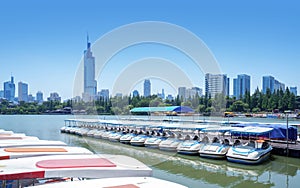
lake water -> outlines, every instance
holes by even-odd
[[[60,129],[64,124],[64,120],[70,118],[76,118],[72,116],[51,115],[49,116],[39,115],[35,116],[27,115],[20,115],[6,116],[0,115],[0,128],[39,137],[40,139],[57,140],[63,141],[72,146],[80,146],[85,147],[99,154],[103,153],[127,155],[135,158],[143,162],[153,169],[153,176],[185,185],[192,188],[203,187],[270,187],[299,187],[300,177],[300,158],[290,158],[273,155],[269,161],[261,165],[255,166],[248,166],[230,163],[225,160],[215,160],[203,159],[197,156],[186,156],[170,152],[166,152],[155,149],[150,149],[142,147],[135,147],[128,145],[90,138],[86,138],[60,133]],[[250,119],[229,119],[229,121],[235,120],[238,121],[255,121],[276,122],[285,123],[287,120],[265,119]],[[84,116],[88,118],[102,118],[100,119],[121,118],[112,116]],[[228,121],[228,119],[218,118],[209,119],[212,120],[219,120]],[[290,121],[291,124],[300,124],[298,121]],[[150,117],[159,119],[162,117]],[[179,117],[182,118],[192,118],[190,117]],[[197,119],[195,116],[193,119]],[[203,118],[198,119],[203,120]]]

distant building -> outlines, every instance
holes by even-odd
[[[164,89],[162,89],[162,93],[157,93],[157,97],[162,98],[160,99],[165,99],[165,96]]]
[[[275,78],[272,76],[263,76],[263,84],[262,89],[264,94],[266,94],[267,89],[270,89],[271,92],[275,91],[274,90],[275,82]]]
[[[3,98],[4,98],[4,91],[2,90],[0,90],[0,99]]]
[[[197,93],[199,97],[203,96],[203,90],[201,88],[197,87],[193,87],[191,88],[194,92],[195,90],[196,95]]]
[[[186,97],[186,87],[179,87],[178,90],[178,96],[180,100],[185,101]]]
[[[285,91],[285,84],[280,82],[279,81],[275,79],[274,86],[274,91],[280,90]]]
[[[148,97],[151,96],[151,83],[149,79],[146,79],[144,82],[144,97]]]
[[[95,57],[93,57],[91,50],[91,44],[89,41],[88,36],[87,38],[87,48],[84,52],[84,87],[83,100],[87,102],[87,101],[91,101],[95,99],[97,90],[97,82],[95,79]]]
[[[207,73],[205,76],[205,91],[206,95],[210,95],[213,99],[214,98],[216,94],[222,94],[225,96],[229,96],[229,79],[226,74],[213,74]]]
[[[281,89],[281,90],[285,91],[285,84],[282,83],[277,80],[272,76],[263,76],[263,84],[262,89],[264,94],[266,94],[267,89],[270,89],[271,93],[275,92],[276,91]]]
[[[48,101],[56,101],[61,102],[61,98],[58,93],[54,92],[55,93],[50,93],[50,97],[47,98]]]
[[[37,103],[41,104],[42,102],[43,104],[43,93],[40,91],[39,90],[36,94],[36,99]]]
[[[116,93],[115,97],[116,96],[118,98],[122,98],[123,94],[122,96],[122,93]]]
[[[28,84],[22,82],[18,82],[18,99],[19,103],[21,101],[27,102],[29,101],[28,98]]]
[[[72,102],[80,102],[81,101],[81,97],[79,96],[74,97],[72,98]]]
[[[99,97],[104,99],[105,100],[109,100],[109,90],[107,89],[102,89],[99,93],[98,91],[98,95]]]
[[[11,76],[11,80],[6,82],[4,82],[4,98],[11,102],[14,101],[15,97],[15,87],[14,80],[13,76]]]
[[[35,100],[35,99],[32,94],[29,94],[28,97],[28,102],[34,102]]]
[[[233,95],[237,98],[235,99],[239,99],[244,96],[246,92],[250,92],[250,76],[245,74],[240,74],[242,75],[238,75],[233,81]]]
[[[168,95],[167,95],[166,99],[170,101],[171,101],[175,98],[170,94]]]
[[[290,92],[294,94],[296,97],[297,95],[297,87],[290,87]]]
[[[136,90],[134,90],[133,93],[133,97],[135,97],[139,96],[139,92]]]

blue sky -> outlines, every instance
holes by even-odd
[[[29,0],[14,0],[10,1],[1,1],[0,8],[0,90],[4,88],[2,82],[9,80],[12,73],[16,82],[22,81],[29,84],[29,92],[35,95],[38,90],[44,92],[44,97],[48,97],[50,92],[58,92],[65,99],[72,97],[73,81],[86,45],[86,36],[87,30],[92,43],[105,34],[116,28],[126,24],[143,21],[160,21],[167,22],[181,26],[197,35],[208,47],[214,55],[224,73],[232,79],[238,74],[244,73],[251,75],[251,85],[252,93],[257,86],[261,88],[261,80],[263,75],[271,75],[288,86],[297,86],[300,90],[300,79],[299,75],[300,65],[299,61],[300,57],[300,3],[296,1],[273,1],[269,0],[263,1],[256,0],[252,1],[216,1],[161,1],[155,0],[144,2],[138,0],[124,1],[65,1],[53,0],[49,1]],[[150,46],[132,48],[132,53],[127,53],[127,59],[130,54],[145,54],[145,56],[166,54],[163,57],[178,57],[179,60],[185,57],[177,55],[172,56],[172,50],[166,49],[162,53],[163,47]],[[110,88],[112,79],[109,74],[103,74],[98,83],[99,88]],[[151,90],[155,93],[161,90],[166,85],[153,81]],[[203,74],[192,78],[195,85],[203,88]],[[107,71],[117,69],[112,62]],[[174,89],[167,89],[166,94],[176,92]],[[184,67],[183,61],[177,65]],[[125,64],[131,62],[123,60]]]

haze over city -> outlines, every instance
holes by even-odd
[[[232,94],[232,80],[239,74],[247,74],[251,76],[251,94],[257,87],[262,90],[262,76],[271,75],[287,86],[296,86],[300,88],[300,81],[297,75],[300,66],[299,62],[300,36],[300,25],[298,19],[300,17],[299,2],[295,1],[284,2],[270,1],[252,1],[248,3],[236,1],[225,2],[221,1],[205,2],[191,1],[187,3],[170,1],[152,1],[147,3],[138,1],[123,2],[115,1],[106,2],[94,1],[81,2],[41,1],[30,0],[25,1],[2,2],[0,9],[1,20],[0,42],[0,90],[3,90],[3,82],[10,80],[10,76],[13,75],[16,83],[21,81],[29,84],[29,93],[34,95],[39,91],[43,91],[45,99],[52,92],[58,92],[65,99],[71,98],[74,83],[74,78],[84,51],[86,47],[86,36],[88,31],[91,44],[95,43],[97,39],[114,29],[127,24],[144,21],[160,21],[175,24],[188,30],[193,33],[203,41],[212,52],[220,66],[222,72],[230,78],[230,94]],[[114,80],[119,71],[137,59],[152,56],[171,59],[185,72],[190,74],[193,84],[197,87],[204,88],[204,74],[198,75],[188,59],[180,52],[162,45],[146,44],[131,47],[114,57],[99,78],[97,76],[98,89],[111,89]],[[165,88],[165,94],[177,94],[177,88],[173,89],[166,84],[151,79],[153,95]],[[142,94],[142,81],[137,87]]]

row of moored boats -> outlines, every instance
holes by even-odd
[[[202,157],[216,159],[227,159],[228,161],[246,164],[258,164],[267,160],[270,156],[272,148],[263,135],[267,135],[273,128],[259,127],[238,127],[222,126],[202,125],[190,127],[184,126],[184,127],[168,125],[164,126],[159,125],[155,126],[139,126],[107,125],[103,126],[92,126],[88,125],[76,126],[65,126],[61,128],[61,133],[66,133],[90,137],[128,144],[135,146],[143,146],[151,148],[156,148],[162,150],[176,152],[180,154],[195,155],[199,155]]]
[[[41,188],[64,187],[118,187],[169,187],[182,188],[186,186],[164,180],[159,179],[152,177],[152,169],[135,159],[127,156],[119,155],[95,154],[87,149],[80,147],[72,147],[61,141],[40,140],[39,138],[31,136],[27,136],[21,133],[15,133],[11,131],[0,130],[0,188],[9,188],[30,187],[32,186]]]

